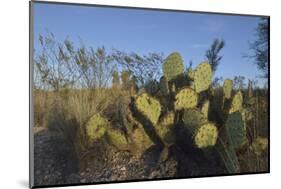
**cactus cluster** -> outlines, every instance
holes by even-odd
[[[142,153],[153,145],[157,145],[159,142],[164,145],[160,160],[168,157],[169,147],[175,143],[178,136],[175,131],[179,127],[189,132],[194,147],[203,150],[206,148],[218,149],[221,153],[227,167],[235,172],[237,169],[238,162],[237,158],[229,159],[229,154],[235,157],[236,151],[240,149],[244,144],[248,143],[246,125],[253,117],[250,109],[243,107],[244,104],[242,92],[233,90],[233,82],[229,79],[224,80],[223,87],[215,89],[211,87],[213,73],[212,72],[211,65],[207,62],[202,62],[193,70],[190,68],[187,73],[184,73],[184,68],[183,61],[179,53],[175,52],[168,56],[163,64],[163,75],[159,81],[154,81],[145,89],[140,89],[137,95],[131,96],[131,101],[126,112],[123,116],[122,122],[125,129],[123,130],[111,128],[109,122],[99,114],[94,115],[86,125],[87,135],[92,141],[98,140],[106,134],[109,143],[121,150],[137,151],[137,154]],[[257,138],[251,145],[251,149],[257,154],[261,154],[266,149],[267,141],[261,138]]]

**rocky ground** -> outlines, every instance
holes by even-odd
[[[173,178],[210,175],[223,173],[217,165],[213,165],[208,162],[202,163],[201,160],[192,159],[192,151],[190,156],[179,148],[177,147],[171,147],[168,159],[164,161],[159,161],[161,149],[155,145],[149,149],[140,157],[132,156],[129,152],[123,151],[118,151],[113,147],[106,146],[106,148],[100,147],[104,150],[102,154],[94,149],[90,151],[83,157],[83,161],[79,161],[75,154],[73,149],[69,143],[67,143],[62,134],[61,134],[43,129],[35,132],[34,137],[34,161],[35,165],[34,169],[36,186],[83,183],[93,183],[119,181],[139,180],[143,180],[161,178]],[[200,166],[198,166],[198,160],[199,162]]]

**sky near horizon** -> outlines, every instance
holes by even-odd
[[[162,53],[166,56],[172,52],[177,51],[182,55],[186,68],[191,59],[193,62],[193,67],[205,60],[205,53],[215,38],[224,39],[226,43],[225,47],[220,51],[223,58],[215,74],[216,77],[231,78],[240,75],[244,76],[248,79],[257,79],[262,86],[265,81],[257,77],[261,74],[253,62],[242,56],[249,52],[249,42],[255,40],[256,30],[260,17],[210,14],[203,13],[181,12],[161,11],[153,10],[127,9],[102,7],[77,6],[56,4],[34,3],[34,45],[35,51],[40,50],[39,39],[40,34],[44,36],[47,30],[53,33],[57,39],[61,42],[68,38],[74,42],[74,44],[79,45],[81,41],[87,46],[97,47],[104,46],[107,50],[116,49],[128,52],[135,52],[141,54],[146,54],[150,52],[155,52]]]

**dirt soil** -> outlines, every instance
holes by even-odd
[[[79,161],[71,144],[67,143],[63,135],[57,132],[48,131],[47,129],[40,129],[34,132],[34,161],[35,165],[34,169],[36,186],[87,183],[93,183],[119,181],[141,180],[161,178],[176,178],[200,176],[204,176],[223,173],[223,169],[220,169],[220,165],[208,162],[203,159],[194,159],[192,153],[198,158],[198,152],[189,151],[187,152],[182,150],[178,146],[171,146],[169,150],[169,157],[164,161],[159,161],[161,150],[158,146],[153,146],[139,157],[133,156],[129,152],[116,150],[116,148],[109,146],[105,147],[101,146],[91,150],[83,157],[83,161]]]

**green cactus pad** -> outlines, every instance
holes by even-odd
[[[136,106],[138,110],[139,111],[148,119],[154,124],[156,124],[158,121],[161,111],[161,107],[160,102],[156,99],[152,97],[151,97],[146,93],[144,93],[137,97],[136,102]]]
[[[259,156],[263,154],[262,153],[268,148],[268,139],[263,137],[259,137],[261,136],[258,137],[255,139],[250,147],[250,148],[255,154]]]
[[[86,124],[86,133],[88,137],[90,143],[97,141],[99,139],[104,136],[107,127],[109,123],[108,122],[108,121],[99,114],[95,114],[95,115],[90,118],[90,119]]]
[[[175,101],[174,105],[176,110],[186,109],[190,108],[194,108],[197,105],[198,101],[198,94],[193,90],[189,88],[185,88],[183,89],[182,89],[177,93],[175,97]]]
[[[199,64],[195,70],[194,75],[194,82],[195,90],[198,94],[199,93],[206,90],[210,87],[212,80],[212,69],[210,64],[206,61]]]
[[[197,130],[194,136],[195,145],[199,148],[204,148],[208,147],[213,146],[215,145],[218,137],[218,132],[217,128],[214,124],[210,123],[206,123],[202,125],[201,125]]]
[[[239,111],[243,108],[242,106],[243,102],[243,98],[242,93],[241,91],[238,91],[234,96],[232,100],[231,105],[229,112],[230,114],[234,112]]]
[[[193,109],[188,109],[184,111],[183,118],[182,118],[184,123],[186,127],[192,130],[196,129],[198,126],[203,124],[207,122],[207,120],[203,113],[199,110],[195,108]]]
[[[236,111],[236,112],[229,114],[226,122],[225,125],[228,137],[232,146],[236,149],[240,147],[247,142],[246,133],[246,126],[242,118],[242,116],[240,112]]]
[[[167,80],[169,81],[176,78],[178,76],[184,72],[184,66],[182,58],[180,54],[176,52],[175,52],[173,53],[172,53],[166,58],[162,68],[163,68],[163,73]]]
[[[109,143],[117,148],[121,150],[127,150],[128,148],[128,144],[127,139],[125,135],[122,131],[115,129],[109,129],[106,131],[106,135]]]
[[[233,85],[233,81],[229,79],[226,79],[224,82],[223,86],[223,90],[224,98],[229,99],[231,98],[232,89]]]
[[[206,100],[203,104],[201,110],[201,111],[204,115],[207,119],[208,118],[209,110],[210,101],[208,100]]]
[[[165,144],[169,145],[174,143],[175,139],[174,133],[173,133],[172,129],[174,125],[175,116],[174,112],[169,112],[161,119],[159,124],[156,127],[155,125],[155,129],[157,133],[158,134]]]

